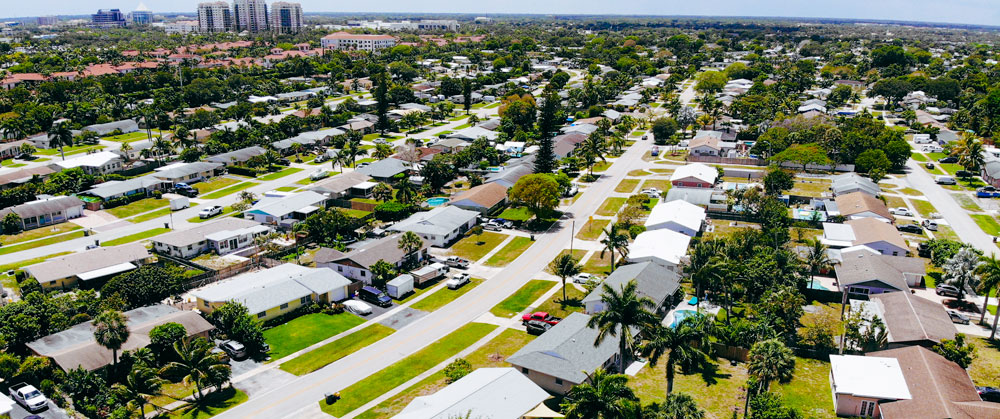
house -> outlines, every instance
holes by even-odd
[[[498,137],[500,133],[477,126],[472,126],[447,135],[447,138],[455,138],[471,142],[479,138],[486,138],[491,141],[495,141]]]
[[[13,158],[21,154],[21,146],[25,144],[29,144],[31,142],[27,140],[20,140],[16,141],[0,143],[0,159],[4,160],[8,159]]]
[[[646,231],[662,229],[667,229],[693,237],[699,234],[706,220],[706,210],[703,208],[688,202],[681,200],[673,200],[675,201],[661,202],[654,206],[645,222]]]
[[[347,287],[352,282],[329,268],[310,268],[295,264],[286,263],[267,269],[242,274],[190,292],[197,300],[197,308],[208,315],[227,302],[238,302],[247,307],[250,313],[255,315],[258,320],[265,321],[289,313],[304,305],[314,303],[329,303],[348,299]]]
[[[922,259],[893,256],[877,255],[869,252],[861,251],[844,254],[842,262],[834,267],[840,292],[846,291],[850,294],[863,295],[881,294],[887,292],[908,291],[910,287],[917,286],[926,273]]]
[[[842,355],[831,355],[831,386],[834,399],[835,412],[838,416],[871,417],[888,419],[935,418],[971,419],[1000,417],[1000,404],[982,401],[969,375],[963,368],[928,349],[919,345],[872,352],[864,356]]]
[[[215,176],[216,172],[225,166],[221,163],[202,161],[203,162],[181,163],[173,164],[155,169],[155,173],[151,176],[169,183],[173,186],[179,183],[185,183],[189,184],[201,181]]]
[[[668,229],[657,229],[640,233],[628,247],[627,259],[630,263],[653,262],[670,271],[678,271],[691,240],[691,236]]]
[[[398,246],[402,234],[398,233],[364,243],[345,253],[329,248],[320,248],[315,254],[313,260],[317,267],[328,268],[335,271],[349,279],[371,284],[372,273],[370,267],[380,260],[386,261],[398,268],[402,267],[408,260],[422,261],[428,257],[428,245],[425,241],[419,250],[412,256],[407,254]]]
[[[280,197],[265,197],[259,201],[249,210],[245,214],[255,221],[264,224],[278,225],[287,227],[304,220],[310,215],[321,208],[325,208],[327,197],[321,194],[311,191],[304,191]]]
[[[587,139],[587,135],[577,132],[572,132],[570,133],[562,134],[552,138],[553,147],[553,151],[556,156],[561,159],[572,155],[578,145]]]
[[[338,127],[336,127],[344,131],[358,131],[364,134],[373,133],[375,124],[373,122],[365,120],[351,120],[353,121],[348,121],[348,123]]]
[[[312,184],[305,189],[323,194],[332,199],[348,198],[353,197],[371,197],[371,187],[366,186],[371,183],[371,177],[358,171],[351,171],[353,172],[342,173]]]
[[[831,189],[833,192],[834,196],[844,195],[856,192],[860,192],[877,197],[881,194],[881,190],[877,183],[870,180],[855,173],[845,173],[847,174],[837,175],[832,177]]]
[[[694,137],[690,140],[689,145],[690,154],[697,156],[711,156],[726,157],[730,155],[736,147],[736,143],[723,141],[723,133],[719,131],[698,131]]]
[[[390,231],[404,232],[412,231],[433,246],[440,247],[446,247],[475,225],[479,213],[451,206],[443,206],[424,212],[418,212],[403,220],[388,227]]]
[[[391,157],[370,163],[369,165],[356,169],[356,171],[368,176],[379,181],[387,182],[392,180],[394,176],[411,171],[411,163]]]
[[[713,188],[718,177],[718,170],[714,167],[699,163],[693,163],[678,167],[670,177],[671,184],[676,187],[705,188]]]
[[[84,202],[75,196],[58,196],[28,202],[8,208],[0,210],[0,220],[12,213],[20,218],[22,229],[27,230],[62,223],[66,221],[83,215]]]
[[[81,168],[86,173],[92,175],[110,174],[122,170],[122,159],[118,154],[108,151],[102,151],[70,159],[58,161],[54,163],[63,169]]]
[[[89,125],[76,132],[73,132],[74,135],[78,135],[82,132],[87,131],[93,132],[101,136],[106,136],[118,130],[125,134],[139,131],[138,123],[135,120],[129,119],[106,123]]]
[[[264,148],[257,146],[253,146],[225,153],[219,154],[206,158],[205,161],[209,162],[220,163],[226,166],[242,164],[251,158],[258,155],[262,155],[267,152]]]
[[[887,331],[887,340],[889,348],[918,345],[930,348],[940,343],[945,339],[954,339],[956,334],[957,330],[950,317],[941,304],[912,294],[908,292],[890,292],[872,295],[868,301],[860,300],[851,300],[851,312],[858,311],[867,319],[877,315],[885,324]]]
[[[158,190],[162,191],[170,186],[168,182],[157,178],[151,175],[119,181],[107,181],[93,186],[88,190],[81,193],[83,194],[97,197],[104,201],[139,194],[147,195]]]
[[[530,155],[520,158],[509,160],[506,165],[497,172],[491,173],[484,181],[484,183],[498,183],[508,188],[512,188],[520,178],[526,175],[534,173],[534,167],[535,155]]]
[[[507,199],[507,187],[497,182],[485,183],[471,188],[451,198],[448,204],[465,210],[476,211],[484,215],[489,214],[503,207]]]
[[[845,248],[857,246],[864,246],[872,249],[883,255],[904,256],[910,251],[905,240],[893,226],[873,218],[863,218],[848,221],[843,224],[823,223],[824,233],[820,239],[823,243],[832,248]]]
[[[996,188],[1000,188],[1000,160],[991,159],[986,161],[981,170],[981,174],[983,181]]]
[[[45,166],[40,166],[3,171],[0,174],[0,189],[3,189],[20,185],[35,180],[37,175],[37,179],[41,180],[46,178],[50,175],[57,172],[57,169],[62,170],[58,166],[50,165]]]
[[[654,301],[657,313],[668,306],[668,301],[680,288],[681,277],[678,273],[662,269],[660,265],[650,262],[642,262],[621,266],[612,272],[603,282],[617,291],[631,281],[636,281],[637,291],[640,296],[647,297]],[[580,301],[584,304],[586,314],[592,314],[606,310],[603,298],[603,287],[598,286]]]
[[[885,203],[875,196],[864,192],[859,191],[836,196],[834,201],[837,207],[836,212],[850,220],[862,218],[873,218],[886,223],[891,223],[894,219],[890,213]]]
[[[470,143],[464,140],[456,138],[447,138],[438,141],[428,147],[439,149],[443,152],[450,153],[460,151],[470,145]]]
[[[551,397],[547,392],[513,368],[479,368],[433,394],[414,398],[404,409],[394,416],[395,419],[446,419],[458,417],[530,418],[555,418],[563,416],[548,409],[543,402]]]
[[[668,190],[665,197],[663,198],[663,202],[671,202],[680,200],[710,210],[726,212],[729,208],[729,198],[724,190],[712,188],[690,187],[673,187]]]
[[[95,341],[93,321],[87,321],[60,332],[38,339],[26,345],[35,355],[50,358],[65,371],[81,368],[92,372],[113,363],[113,352]],[[129,335],[118,352],[119,357],[123,351],[133,351],[148,346],[151,342],[149,334],[155,327],[168,323],[177,323],[184,327],[187,338],[201,337],[208,338],[209,333],[216,328],[195,311],[183,310],[164,304],[159,304],[135,309],[122,313],[126,316]]]
[[[118,274],[130,271],[152,261],[152,256],[142,243],[131,243],[124,245],[98,248],[54,258],[22,268],[26,275],[36,279],[43,288],[67,288],[77,285],[81,280],[86,284],[97,284],[102,280]]]
[[[208,251],[214,251],[220,255],[232,253],[255,245],[254,238],[273,231],[271,227],[263,225],[255,221],[230,217],[207,223],[185,230],[178,230],[157,236],[152,239],[153,249],[156,253],[168,255],[173,257],[190,259]]]
[[[505,360],[540,387],[552,393],[565,394],[575,385],[583,383],[589,379],[588,375],[600,368],[607,369],[617,364],[619,355],[617,339],[606,339],[599,345],[594,345],[598,331],[587,326],[591,316],[580,313],[572,313],[543,334],[530,342]]]

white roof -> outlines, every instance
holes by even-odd
[[[83,156],[56,162],[56,164],[65,169],[68,169],[80,167],[98,167],[103,166],[112,161],[121,159],[119,155],[109,151],[103,151],[91,154],[87,154]]]
[[[403,232],[410,231],[420,234],[446,235],[455,231],[461,226],[476,218],[480,214],[477,212],[463,209],[451,206],[438,207],[426,212],[418,212],[403,220],[389,227],[389,230]]]
[[[900,366],[896,358],[874,357],[850,355],[830,355],[830,359],[834,385],[833,393],[844,394],[849,394],[861,397],[896,400],[911,399],[910,393]]]
[[[431,395],[417,397],[398,414],[393,418],[400,419],[443,419],[461,417],[520,418],[550,397],[548,393],[514,368],[479,368],[459,380]]]
[[[230,279],[210,285],[192,292],[195,297],[210,302],[226,302],[233,301],[243,303],[251,313],[258,313],[313,294],[323,294],[340,287],[345,287],[352,282],[330,268],[312,268],[287,263],[272,268],[239,275]]]
[[[823,223],[823,229],[824,231],[822,239],[824,244],[842,247],[852,246],[856,238],[853,227],[849,224],[827,223]]]
[[[628,260],[633,263],[637,262],[661,260],[673,264],[679,264],[682,258],[687,252],[691,237],[671,230],[663,229],[658,230],[648,231],[639,234],[628,248]]]
[[[229,239],[233,237],[248,234],[261,234],[266,233],[271,230],[271,228],[263,225],[256,225],[251,227],[232,230],[223,230],[213,233],[205,235],[204,238],[211,241],[220,241]]]
[[[17,403],[3,394],[0,394],[0,415],[7,414],[11,412],[16,404]]]
[[[700,163],[693,163],[677,168],[670,178],[671,182],[682,179],[692,177],[707,183],[715,184],[714,183],[718,176],[718,172],[716,168]]]
[[[698,206],[683,200],[675,200],[667,202],[661,202],[653,208],[645,223],[647,230],[652,230],[665,227],[670,223],[675,223],[689,229],[695,231],[699,231],[706,217],[706,212],[704,208]]]
[[[323,195],[312,191],[305,191],[281,197],[266,197],[256,204],[249,212],[253,213],[268,214],[279,218],[293,212],[306,209],[311,206],[324,202],[327,198]]]
[[[135,265],[129,262],[125,262],[94,270],[77,274],[77,277],[83,280],[88,280],[98,278],[128,271],[138,268]]]

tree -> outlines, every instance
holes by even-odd
[[[145,416],[144,408],[150,398],[156,397],[161,394],[161,389],[165,381],[158,377],[155,371],[143,365],[136,363],[122,382],[113,384],[112,391],[117,397],[128,402],[133,409],[137,406],[140,411],[141,417]]]
[[[222,332],[230,339],[235,340],[243,344],[252,351],[261,351],[265,342],[261,325],[255,314],[250,314],[246,306],[238,302],[227,302],[211,313],[211,317],[214,323],[218,328]]]
[[[701,93],[716,93],[722,91],[728,81],[728,77],[723,72],[715,71],[705,71],[699,75],[695,86],[695,90]]]
[[[970,248],[966,247],[960,250],[950,259],[943,265],[944,275],[947,283],[955,286],[959,291],[958,300],[964,300],[966,287],[970,287],[974,288],[978,286],[980,278],[977,272],[979,268],[983,263],[980,258],[979,254]]]
[[[753,344],[749,354],[748,374],[755,379],[758,385],[757,393],[767,391],[771,382],[776,381],[783,383],[789,382],[793,377],[795,366],[795,360],[792,351],[779,340],[775,339],[770,339]]]
[[[661,117],[652,122],[651,131],[654,137],[656,144],[661,145],[665,145],[676,133],[678,129],[678,122],[672,118],[666,117]]]
[[[424,177],[427,185],[435,191],[440,191],[440,189],[455,177],[455,166],[442,157],[437,157],[423,164],[423,166],[420,171],[420,175]]]
[[[215,381],[217,377],[232,373],[230,367],[219,354],[212,352],[213,345],[203,338],[196,338],[186,342],[175,342],[174,347],[178,359],[169,363],[160,371],[162,375],[183,377],[183,383],[188,386],[194,385],[196,389],[196,400],[201,400],[203,396],[203,388],[209,383]]]
[[[608,337],[619,337],[619,372],[624,373],[627,358],[629,358],[631,344],[635,341],[634,330],[647,330],[658,321],[657,317],[650,311],[656,309],[656,304],[647,297],[639,295],[636,281],[632,280],[617,290],[606,283],[602,283],[602,300],[605,304],[605,310],[592,315],[588,323],[588,327],[596,329],[598,333],[593,345],[598,346]]]
[[[699,313],[693,316],[684,318],[681,322],[672,327],[657,325],[650,330],[646,331],[646,340],[641,347],[642,356],[648,358],[651,366],[656,366],[660,359],[666,355],[665,375],[667,382],[666,390],[667,398],[672,393],[676,366],[680,365],[687,370],[704,362],[708,355],[705,351],[711,348],[709,338],[710,333],[714,319]]]
[[[372,189],[372,195],[374,199],[385,202],[391,200],[393,192],[391,187],[384,183],[378,182]]]
[[[659,407],[659,411],[652,417],[656,419],[703,419],[705,415],[704,409],[699,408],[694,398],[687,394],[683,393],[670,393],[665,400]]]
[[[93,321],[94,332],[93,332],[96,342],[103,347],[112,351],[112,368],[114,369],[117,364],[117,353],[128,339],[130,334],[127,323],[128,319],[120,311],[108,310],[99,314]]]
[[[749,399],[749,409],[750,413],[748,417],[751,419],[802,419],[801,414],[795,409],[785,405],[780,396],[770,392],[766,392],[755,395]]]
[[[372,79],[376,85],[373,94],[374,99],[377,101],[376,110],[377,121],[374,127],[381,132],[384,133],[391,128],[391,122],[387,113],[389,109],[389,100],[388,96],[389,82],[387,75],[383,72],[378,72]]]
[[[421,238],[415,233],[411,231],[407,231],[399,238],[398,247],[404,251],[408,258],[412,258],[416,252],[420,250],[424,244]]]
[[[588,135],[587,139],[582,142],[579,146],[579,153],[586,162],[588,167],[590,176],[593,177],[593,167],[597,160],[601,160],[602,162],[606,162],[605,155],[607,152],[607,145],[603,134],[600,129]]]
[[[985,162],[984,153],[984,146],[982,141],[978,139],[972,134],[965,132],[952,149],[951,156],[958,156],[958,164],[969,171],[978,172]]]
[[[791,162],[801,165],[804,172],[808,164],[823,165],[828,164],[831,162],[827,155],[826,151],[821,148],[818,144],[794,144],[770,158],[778,163]]]
[[[551,174],[539,173],[525,175],[520,178],[510,190],[508,194],[511,201],[526,207],[536,216],[543,216],[553,210],[558,204],[561,195],[559,186]]]
[[[864,352],[870,352],[880,350],[885,348],[888,342],[888,330],[883,321],[878,315],[869,315],[865,312],[854,310],[849,315],[845,323],[845,335],[846,341],[851,343],[852,347]]]
[[[567,419],[615,419],[625,417],[624,413],[628,407],[628,402],[638,400],[631,388],[627,386],[628,379],[626,375],[609,373],[602,369],[598,369],[588,376],[586,382],[573,386],[560,406]]]
[[[462,86],[463,106],[466,113],[468,115],[471,109],[472,101],[472,81],[468,77],[462,78]]]
[[[558,115],[561,100],[557,93],[551,92],[544,97],[544,101],[540,109],[537,122],[539,133],[542,139],[546,139],[551,138],[559,125]]]
[[[982,262],[978,269],[980,277],[979,290],[985,296],[981,315],[980,324],[984,324],[989,301],[990,294],[993,290],[997,290],[1000,285],[1000,261],[994,253],[987,257],[981,257]]]
[[[447,377],[446,382],[450,384],[455,382],[467,375],[472,371],[472,367],[471,363],[463,358],[457,358],[446,366],[443,371],[446,377]]]
[[[380,144],[376,144],[372,155],[375,159],[380,160],[385,159],[389,157],[393,154],[393,150],[391,145],[384,143]]]
[[[378,260],[368,268],[371,272],[371,285],[379,289],[385,289],[386,283],[394,277],[396,273],[395,266],[382,259]]]
[[[550,263],[549,266],[550,271],[555,275],[560,277],[562,282],[563,302],[567,300],[565,286],[566,288],[566,278],[576,275],[581,271],[582,267],[578,264],[578,260],[571,254],[566,253],[559,256]]]
[[[404,178],[399,180],[396,184],[396,199],[400,202],[406,204],[412,204],[416,197],[416,190],[413,184],[409,180],[408,178]]]
[[[870,173],[873,171],[880,171],[883,173],[891,167],[891,162],[886,156],[884,151],[879,149],[869,149],[859,154],[855,161],[855,167],[857,172],[864,173]]]
[[[534,168],[534,173],[539,174],[551,174],[556,168],[556,164],[552,138],[548,137],[543,137],[538,142],[538,149],[535,155]]]
[[[976,356],[976,347],[971,343],[967,343],[965,334],[961,333],[957,333],[954,340],[947,339],[943,339],[940,344],[935,345],[932,350],[950,361],[954,362],[964,369],[968,368]]]
[[[832,265],[833,261],[828,257],[828,247],[817,238],[813,238],[806,242],[808,249],[804,260],[809,269],[810,275],[810,289],[812,288],[815,275],[821,270],[828,268]]]
[[[55,125],[53,127],[48,133],[48,137],[50,140],[50,144],[59,148],[62,160],[65,160],[64,146],[73,146],[73,135],[67,123],[63,122]]]
[[[184,326],[178,323],[173,322],[169,322],[157,326],[150,330],[149,336],[150,340],[150,346],[161,359],[168,351],[172,351],[173,344],[183,340],[188,336],[187,332]]]
[[[763,178],[763,183],[765,191],[769,195],[775,196],[780,195],[783,191],[792,189],[794,186],[794,178],[790,173],[774,165]]]
[[[618,252],[623,260],[628,255],[629,238],[626,232],[621,230],[617,223],[611,223],[608,227],[603,230],[604,237],[600,242],[603,246],[601,253],[601,259],[606,252],[610,252],[611,266],[612,272],[615,268],[615,252]]]
[[[2,229],[3,234],[10,235],[16,234],[23,230],[23,226],[21,217],[14,213],[10,211],[0,222],[0,229]]]

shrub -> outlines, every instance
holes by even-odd
[[[388,201],[376,205],[374,209],[374,214],[375,218],[381,221],[397,221],[406,218],[411,212],[412,207],[408,204],[404,204],[397,201]]]
[[[457,358],[445,367],[444,372],[447,378],[449,384],[454,382],[469,374],[472,369],[471,363],[463,358]]]
[[[153,192],[153,197],[156,199],[161,199],[163,194],[161,191],[157,190]]]

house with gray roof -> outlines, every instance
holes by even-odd
[[[981,175],[983,180],[990,185],[994,186],[996,188],[1000,188],[1000,160],[991,159],[986,161],[981,170]]]
[[[402,234],[399,233],[364,243],[345,253],[335,249],[321,248],[314,254],[313,260],[317,267],[324,267],[329,268],[353,280],[371,284],[372,273],[370,267],[380,260],[387,262],[399,268],[409,259],[420,261],[428,257],[428,242],[423,242],[421,248],[411,256],[404,252],[398,245]]]
[[[458,239],[467,231],[475,225],[479,213],[451,206],[443,206],[424,212],[418,212],[386,228],[391,231],[403,232],[412,231],[430,244],[437,247],[446,247],[452,242]]]
[[[391,181],[393,177],[399,174],[408,172],[412,169],[411,164],[403,160],[390,157],[370,163],[369,165],[356,169],[356,171],[371,177],[379,181]]]
[[[370,184],[371,177],[358,171],[343,173],[321,180],[306,187],[305,189],[326,195],[332,199],[347,197],[370,197],[371,188],[366,184]]]
[[[907,292],[892,292],[872,295],[868,301],[860,300],[850,300],[851,312],[860,312],[862,316],[869,319],[876,316],[883,320],[887,330],[887,341],[889,349],[907,346],[919,345],[929,348],[941,343],[943,339],[953,339],[958,332],[949,315],[945,310],[941,303],[923,298]]]
[[[490,174],[484,181],[484,183],[498,183],[510,189],[523,176],[534,173],[534,165],[535,155],[529,155],[521,158],[511,160],[498,172]]]
[[[242,163],[244,163],[251,158],[258,155],[262,155],[267,152],[264,148],[257,146],[249,147],[212,156],[205,159],[206,161],[220,163],[227,166]]]
[[[118,121],[106,123],[89,125],[84,127],[78,131],[73,131],[73,135],[78,135],[83,132],[86,131],[94,132],[100,136],[105,136],[110,134],[116,130],[121,130],[121,133],[129,133],[138,131],[139,127],[136,121],[132,119],[127,119]]]
[[[246,273],[195,290],[190,293],[197,299],[197,309],[208,314],[229,302],[238,302],[246,306],[251,314],[264,321],[289,313],[300,307],[314,302],[327,303],[345,300],[349,297],[347,288],[351,284],[350,280],[328,268],[310,268],[295,264],[287,263],[272,268]]]
[[[137,242],[118,246],[102,247],[58,257],[22,268],[26,275],[36,279],[43,288],[69,288],[82,282],[86,285],[93,284],[99,284],[101,280],[106,279],[118,274],[130,271],[152,261],[152,256],[143,244]]]
[[[833,192],[834,196],[844,195],[855,192],[862,192],[872,196],[878,196],[882,193],[878,184],[865,177],[863,177],[855,173],[845,173],[847,174],[837,175],[832,177],[831,189]]]
[[[657,313],[667,306],[671,297],[675,295],[680,288],[680,275],[673,271],[667,270],[653,262],[642,262],[619,267],[602,282],[616,290],[620,289],[632,280],[636,282],[638,294],[651,299],[656,305]],[[604,311],[606,307],[603,298],[603,287],[598,286],[582,300],[587,314],[592,314]]]
[[[0,219],[11,213],[16,214],[21,220],[22,229],[27,230],[62,223],[66,221],[83,215],[83,201],[74,196],[58,196],[28,202],[8,208],[0,210]]]
[[[152,238],[153,250],[157,253],[180,258],[192,258],[206,252],[213,251],[220,255],[232,253],[254,246],[254,238],[273,231],[272,227],[251,220],[229,217],[215,221],[198,225],[194,228],[169,232]]]
[[[861,295],[872,295],[888,292],[909,291],[909,287],[919,285],[926,272],[923,259],[898,256],[890,256],[864,251],[853,251],[842,254],[843,261],[835,267],[838,286],[842,292],[847,290],[848,294]]]
[[[259,201],[249,210],[245,214],[256,222],[264,224],[279,225],[283,227],[290,227],[296,223],[305,220],[308,216],[322,208],[326,208],[327,196],[311,191],[304,191],[279,197],[265,197]]]
[[[159,179],[152,175],[147,175],[141,177],[118,181],[107,181],[93,186],[88,190],[80,194],[97,197],[104,201],[139,194],[145,195],[157,190],[163,190],[169,187],[170,183],[164,180]]]
[[[281,141],[277,141],[272,144],[275,149],[285,155],[292,154],[294,144],[300,144],[307,148],[326,144],[334,137],[345,134],[344,130],[332,129],[303,132],[293,137]]]
[[[617,364],[619,358],[618,339],[608,338],[599,345],[594,345],[598,330],[586,326],[591,317],[581,313],[573,313],[506,359],[506,361],[540,387],[557,394],[565,394],[575,385],[583,383],[589,379],[588,375],[600,368],[607,369]]]
[[[217,171],[224,167],[222,163],[202,161],[202,162],[183,163],[175,164],[158,168],[152,176],[163,181],[168,182],[173,186],[179,183],[185,183],[189,184],[205,180],[209,178],[214,177]]]
[[[447,138],[455,138],[471,142],[482,137],[492,141],[496,140],[499,135],[497,132],[478,126],[474,126],[459,130],[451,134],[447,134]]]
[[[416,397],[401,411],[393,418],[398,419],[444,419],[460,417],[527,418],[557,418],[563,416],[545,407],[544,401],[552,396],[513,368],[479,368],[444,388],[433,394]]]

